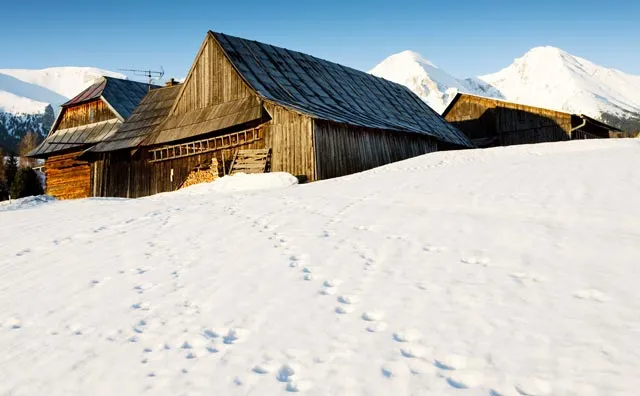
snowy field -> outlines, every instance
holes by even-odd
[[[248,179],[212,184],[137,200],[93,199],[73,201],[30,200],[0,205],[0,394],[23,395],[246,395],[272,395],[295,391],[315,395],[636,395],[640,382],[640,140],[571,142],[432,154],[349,177],[297,186],[284,174],[253,178],[263,189],[275,181],[277,188],[245,191]]]

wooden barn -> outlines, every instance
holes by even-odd
[[[62,105],[61,109],[47,137],[29,156],[45,159],[46,193],[60,199],[81,198],[94,195],[91,188],[93,184],[91,168],[91,164],[83,155],[86,150],[115,132],[131,114],[140,101],[148,92],[150,88],[148,84],[108,77],[103,77],[72,99]]]
[[[122,126],[85,151],[82,158],[91,164],[92,195],[100,196],[140,197],[181,188],[197,172],[206,170],[215,175],[240,172],[286,171],[308,182],[345,175],[438,150],[474,147],[464,134],[448,123],[405,87],[360,71],[297,52],[220,33],[208,32],[183,84],[151,90]]]
[[[478,147],[485,147],[502,146],[581,139],[589,139],[614,137],[621,132],[618,128],[607,125],[588,116],[567,113],[468,94],[458,93],[443,113],[443,117],[459,129]]]

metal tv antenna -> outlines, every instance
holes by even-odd
[[[163,67],[161,66],[159,71],[150,70],[128,69],[119,69],[119,71],[130,72],[137,76],[143,76],[148,78],[149,89],[151,89],[151,86],[155,80],[157,80],[163,77],[165,73]]]

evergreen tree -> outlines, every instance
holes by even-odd
[[[45,109],[45,111],[42,117],[42,121],[43,129],[44,130],[43,134],[46,135],[46,134],[52,126],[55,120],[55,116],[53,107],[51,105],[47,105]]]
[[[21,159],[21,165],[24,166],[33,167],[35,163],[35,160],[27,157],[27,154],[34,150],[38,146],[40,138],[35,132],[29,131],[24,135],[20,141],[18,148]]]
[[[7,199],[9,194],[8,188],[5,182],[5,164],[4,153],[1,147],[0,150],[0,201],[3,201]]]
[[[16,174],[18,170],[18,161],[14,154],[10,153],[9,157],[5,165],[4,177],[5,184],[9,189],[12,184],[15,178]]]
[[[14,199],[43,194],[44,192],[41,185],[37,172],[29,167],[21,167],[17,172],[10,190],[12,199]]]

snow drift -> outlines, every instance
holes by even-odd
[[[307,395],[350,394],[387,395],[421,394],[449,395],[630,395],[640,387],[639,318],[640,196],[640,142],[636,140],[583,141],[430,154],[352,176],[282,189],[211,194],[181,192],[134,200],[101,200],[57,201],[33,208],[0,213],[0,376],[0,394],[271,394],[299,391]]]

